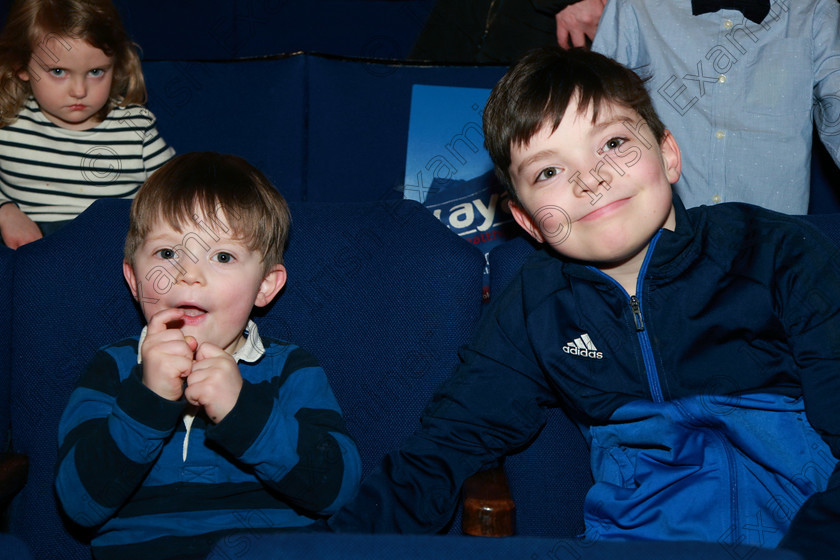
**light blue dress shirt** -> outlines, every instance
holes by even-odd
[[[682,177],[674,187],[687,207],[730,201],[748,202],[790,214],[807,214],[810,184],[810,162],[814,122],[822,140],[836,163],[840,164],[840,9],[837,0],[773,0],[769,14],[760,25],[746,19],[739,11],[726,9],[693,17],[688,0],[608,0],[592,48],[637,71],[643,77],[650,77],[647,86],[659,116],[678,142],[682,155]]]

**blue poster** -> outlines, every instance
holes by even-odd
[[[481,113],[489,95],[490,89],[421,85],[414,85],[412,91],[406,163],[404,198],[421,202],[440,220],[453,231],[482,250],[486,258],[491,249],[519,232],[509,210],[507,193],[494,174],[492,163],[483,144],[484,140]],[[485,267],[485,297],[489,270]]]

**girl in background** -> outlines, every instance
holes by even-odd
[[[147,97],[139,56],[110,0],[16,0],[0,35],[0,234],[5,244],[13,249],[51,233],[83,211],[96,199],[108,197],[132,198],[147,176],[175,155],[158,133],[154,116],[142,105]]]

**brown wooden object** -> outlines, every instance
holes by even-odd
[[[0,512],[4,512],[8,507],[15,495],[22,489],[26,482],[28,473],[28,458],[24,455],[12,453],[0,453]]]
[[[462,530],[465,534],[477,536],[501,537],[514,535],[515,529],[515,504],[511,496],[506,476],[503,467],[499,466],[494,468],[479,472],[466,480],[463,487],[464,505],[462,520]]]

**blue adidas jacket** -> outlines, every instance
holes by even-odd
[[[740,203],[687,210],[676,200],[676,230],[657,232],[633,295],[600,271],[541,250],[532,256],[506,290],[492,300],[455,373],[440,389],[423,415],[422,430],[386,458],[383,466],[366,480],[357,498],[328,521],[334,531],[435,532],[449,520],[463,479],[509,452],[528,443],[545,423],[545,407],[562,406],[581,423],[590,441],[595,484],[587,496],[585,516],[587,536],[594,539],[687,539],[771,546],[779,543],[819,559],[840,549],[840,472],[835,467],[840,451],[840,255],[836,246],[803,221]],[[758,519],[768,530],[752,531]]]

